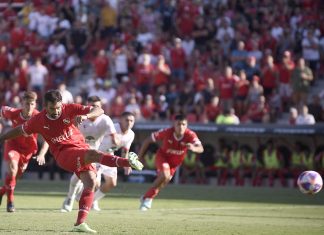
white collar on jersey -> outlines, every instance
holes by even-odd
[[[46,117],[51,120],[56,120],[60,118],[62,114],[62,111],[61,114],[56,118],[54,118],[50,117],[46,112]]]
[[[179,141],[183,139],[184,135],[179,138],[178,139],[173,131],[173,135],[176,140]]]
[[[22,114],[22,112],[20,112],[20,117],[24,120],[26,121],[30,119],[31,118],[25,118]]]

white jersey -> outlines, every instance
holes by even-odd
[[[110,135],[116,133],[116,130],[113,122],[110,117],[104,114],[98,117],[93,121],[92,121],[88,119],[83,122],[82,123],[82,124],[78,126],[85,139],[92,149],[96,149],[98,150],[105,136],[106,139],[108,135],[111,142],[111,138]]]
[[[123,134],[119,123],[114,123],[114,127],[116,131],[117,139],[120,140],[120,144],[117,146],[114,145],[113,146],[111,137],[106,134],[99,148],[99,150],[103,151],[104,152],[111,152],[111,150],[116,150],[122,148],[129,150],[132,143],[134,139],[135,135],[135,134],[130,128],[127,133]]]

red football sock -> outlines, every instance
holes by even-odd
[[[157,196],[160,190],[157,188],[151,187],[153,188],[151,188],[145,193],[144,198],[153,198]]]
[[[0,194],[1,196],[5,194],[6,192],[6,186],[5,185],[1,187],[0,190]]]
[[[100,161],[101,164],[112,167],[130,167],[128,160],[128,159],[108,154],[102,154]]]
[[[79,201],[79,210],[77,220],[75,225],[78,225],[84,222],[85,221],[93,202],[94,194],[94,192],[90,189],[84,189],[82,193],[81,197]]]
[[[14,191],[16,183],[16,179],[15,176],[13,176],[7,175],[5,179],[6,190],[7,194],[7,201],[9,202],[13,202],[14,198]]]

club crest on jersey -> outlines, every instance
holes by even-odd
[[[68,124],[70,124],[70,120],[68,119],[63,119],[63,123]]]

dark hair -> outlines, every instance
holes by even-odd
[[[46,92],[44,97],[44,101],[45,105],[50,102],[53,103],[55,103],[62,102],[62,98],[61,93],[57,90],[50,90]]]
[[[135,114],[131,112],[126,111],[122,113],[121,116],[122,117],[126,117],[131,116],[135,117]]]
[[[37,93],[32,91],[27,91],[25,92],[24,93],[22,99],[25,100],[37,100]]]
[[[174,120],[179,121],[187,120],[186,116],[183,114],[177,114],[174,119]]]
[[[101,99],[97,96],[90,96],[89,98],[88,96],[87,102],[93,102],[91,103],[95,102],[99,102],[97,101],[101,102]]]

